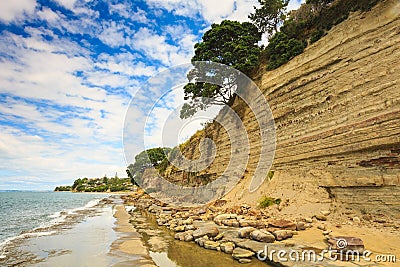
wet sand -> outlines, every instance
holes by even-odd
[[[132,259],[122,261],[114,265],[115,267],[134,266],[144,266],[148,267],[152,266],[156,266],[150,257],[147,249],[144,245],[141,239],[141,236],[129,221],[130,216],[123,205],[116,205],[114,208],[114,216],[116,219],[114,230],[118,234],[118,239],[113,242],[111,246],[110,255],[115,255],[124,256],[128,259],[130,254]]]

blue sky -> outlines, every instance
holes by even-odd
[[[78,177],[114,176],[116,172],[121,176],[125,176],[125,162],[122,145],[122,136],[125,114],[133,95],[137,92],[144,94],[140,86],[153,75],[164,69],[180,64],[189,62],[193,54],[193,47],[212,23],[217,23],[224,19],[244,21],[257,3],[257,0],[149,0],[119,1],[59,0],[52,1],[36,0],[19,0],[15,1],[3,1],[0,11],[0,190],[11,189],[52,189],[59,184],[70,184]],[[288,8],[293,9],[299,6],[298,0],[293,0]]]

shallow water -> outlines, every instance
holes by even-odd
[[[231,255],[216,251],[202,248],[193,242],[187,242],[175,240],[171,232],[165,227],[158,226],[153,215],[149,214],[146,212],[136,211],[132,219],[132,222],[134,226],[142,236],[144,243],[149,250],[150,255],[153,261],[159,266],[173,267],[208,266],[230,267],[231,266],[246,266],[233,259]],[[247,266],[263,267],[270,266],[265,263],[254,259]]]
[[[110,248],[113,242],[118,238],[116,233],[113,229],[115,220],[113,216],[113,205],[116,203],[121,203],[121,198],[112,198],[112,204],[107,201],[102,201],[95,206],[77,209],[60,223],[54,224],[47,228],[37,228],[38,236],[31,233],[24,237],[22,236],[7,243],[4,249],[4,256],[0,261],[0,266],[57,266],[61,267],[76,266],[110,266],[122,260],[120,257],[109,255]]]

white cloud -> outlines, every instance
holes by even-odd
[[[178,64],[190,62],[191,53],[184,48],[182,49],[169,43],[168,42],[166,36],[160,35],[154,32],[147,28],[142,27],[133,36],[131,45],[132,49],[136,49],[143,52],[147,56],[155,60],[159,60],[163,64],[166,66],[173,66]]]
[[[107,22],[109,21],[103,23],[103,29],[101,33],[98,37],[103,43],[111,47],[120,47],[125,46],[126,42],[126,38],[125,35],[129,33],[129,29],[125,27],[122,24],[118,24],[114,21]]]
[[[31,14],[34,12],[36,5],[36,0],[19,0],[17,1],[2,1],[0,11],[0,21],[3,21],[7,23],[12,21],[20,17],[25,14]]]

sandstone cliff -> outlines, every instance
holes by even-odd
[[[399,218],[400,214],[400,18],[400,3],[396,0],[388,0],[377,5],[369,12],[352,14],[349,19],[331,29],[327,35],[306,49],[305,52],[276,70],[266,71],[261,67],[254,79],[267,98],[275,119],[277,138],[277,146],[273,168],[274,174],[272,179],[267,179],[257,191],[252,193],[248,191],[249,183],[258,161],[260,142],[258,125],[251,110],[240,100],[235,101],[233,108],[239,111],[250,138],[250,159],[244,177],[236,187],[225,196],[232,205],[242,203],[255,204],[262,194],[282,198],[288,205],[282,211],[291,214],[301,213],[312,214],[316,209],[329,208],[343,212],[344,208],[350,209],[356,212],[382,214]],[[225,169],[231,157],[230,145],[227,133],[217,124],[211,124],[201,133],[192,138],[189,144],[183,148],[183,154],[188,158],[199,158],[198,144],[203,137],[212,138],[218,147],[217,158],[207,170],[193,176],[168,168],[167,173],[172,182],[184,184],[200,184],[203,178],[212,179],[218,177]]]

